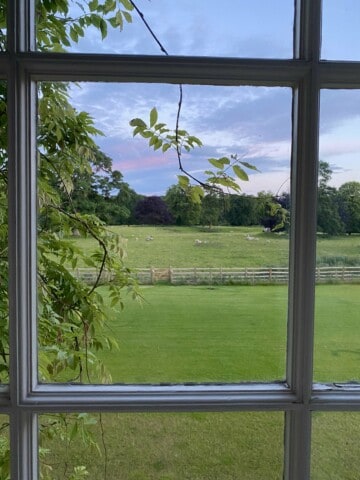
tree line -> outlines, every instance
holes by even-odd
[[[105,223],[109,225],[136,224],[189,226],[194,225],[201,225],[210,227],[218,225],[245,226],[260,225],[269,231],[288,230],[290,223],[291,196],[287,191],[277,196],[270,192],[260,192],[255,196],[240,194],[225,194],[209,190],[202,198],[192,194],[192,185],[182,186],[178,184],[170,186],[164,196],[148,196],[140,195],[125,182],[120,171],[112,169],[112,160],[102,152],[98,151],[92,164],[92,169],[86,172],[78,172],[74,179],[74,187],[71,198],[71,207],[84,214],[95,214]],[[360,183],[354,181],[345,183],[338,188],[328,186],[333,172],[327,162],[320,161],[319,166],[318,210],[318,232],[330,235],[360,233]],[[69,208],[70,199],[63,195],[64,208]]]

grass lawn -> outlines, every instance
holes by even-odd
[[[285,374],[287,286],[237,286],[225,287],[157,286],[142,288],[145,300],[142,306],[129,299],[123,312],[112,312],[110,326],[112,333],[119,341],[121,349],[117,352],[103,353],[103,360],[109,367],[115,382],[127,383],[178,382],[226,382],[283,380]]]
[[[116,382],[158,382],[268,380],[283,379],[285,370],[285,353],[287,288],[282,286],[181,287],[157,286],[144,288],[145,303],[142,307],[129,300],[123,313],[112,311],[109,326],[120,343],[120,350],[103,355]],[[106,455],[103,447],[101,430],[94,426],[94,435],[99,441],[102,457],[76,443],[67,445],[57,439],[48,445],[53,452],[51,462],[55,467],[52,479],[63,479],[66,463],[89,465],[90,479],[104,478],[104,464],[107,464],[107,479],[141,480],[154,479],[228,480],[233,479],[269,480],[282,478],[283,437],[283,412],[195,413],[182,414],[102,414]],[[360,308],[359,285],[322,285],[317,287],[315,355],[315,378],[322,381],[359,379],[359,338],[357,334]],[[355,480],[359,478],[360,464],[358,449],[360,438],[360,413],[314,413],[313,475],[313,480]]]

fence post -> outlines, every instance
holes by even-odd
[[[151,284],[154,284],[154,279],[155,273],[153,267],[151,267],[150,270],[150,278]]]
[[[172,269],[170,265],[169,267],[169,274],[168,272],[169,279],[169,283],[172,284]]]

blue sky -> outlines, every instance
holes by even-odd
[[[184,157],[185,168],[200,177],[206,166],[206,158],[234,154],[255,165],[262,172],[251,174],[250,181],[241,184],[244,193],[255,194],[262,190],[289,190],[291,135],[291,90],[286,88],[246,87],[214,87],[185,85],[180,126],[203,140],[203,147]],[[169,53],[177,55],[195,55],[234,56],[268,58],[290,58],[292,53],[293,0],[212,1],[208,0],[137,0],[137,4]],[[78,109],[88,111],[93,117],[97,126],[106,136],[97,139],[99,146],[114,160],[114,167],[122,172],[125,180],[138,192],[144,194],[163,194],[170,185],[176,182],[178,171],[175,153],[170,151],[164,154],[150,150],[145,140],[137,137],[133,139],[129,121],[133,117],[147,118],[150,108],[157,106],[160,119],[171,127],[175,126],[178,96],[177,85],[95,84],[84,83],[73,89],[73,102]],[[360,91],[323,91],[321,98],[321,124],[320,157],[330,163],[334,169],[333,184],[337,186],[348,180],[360,180],[359,153]],[[327,59],[342,59],[360,60],[359,38],[360,0],[324,0],[323,37],[323,56]],[[99,42],[99,32],[89,31],[86,37],[74,50],[84,52],[160,54],[160,50],[134,12],[132,24],[126,25],[123,31],[112,31],[104,42]]]

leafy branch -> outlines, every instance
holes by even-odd
[[[224,193],[224,188],[230,190],[237,192],[242,190],[236,179],[243,181],[248,181],[249,179],[245,169],[257,171],[256,167],[247,162],[240,160],[236,154],[229,157],[211,158],[207,160],[216,170],[207,170],[204,172],[207,177],[205,181],[200,180],[184,168],[182,158],[183,150],[189,152],[196,147],[202,147],[202,142],[198,137],[191,135],[185,130],[180,129],[180,119],[183,102],[183,85],[179,83],[179,97],[176,116],[175,130],[170,130],[165,123],[157,123],[158,119],[158,113],[155,107],[150,111],[149,125],[143,119],[135,118],[130,121],[130,126],[134,128],[133,132],[133,136],[139,134],[144,138],[148,139],[150,148],[151,146],[155,151],[161,148],[163,153],[172,148],[175,150],[177,156],[179,169],[184,175],[178,175],[178,183],[183,189],[187,189],[190,185],[190,180],[192,180],[197,184],[192,190],[193,200],[200,202],[206,191],[218,194]],[[168,56],[169,54],[167,50],[159,39],[141,11],[133,0],[129,0],[135,10],[138,14],[147,29],[163,53]],[[228,174],[230,166],[232,170],[232,175]]]

